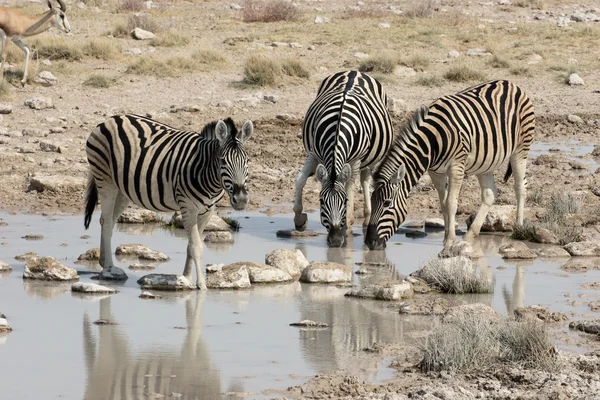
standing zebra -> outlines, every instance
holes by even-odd
[[[121,115],[112,117],[94,129],[86,142],[86,151],[91,170],[87,188],[85,218],[84,225],[88,229],[99,195],[102,214],[100,219],[101,227],[100,264],[103,268],[99,278],[114,279],[127,279],[125,273],[113,264],[111,245],[112,231],[117,218],[131,202],[143,208],[155,211],[170,211],[181,210],[184,226],[188,236],[187,256],[183,276],[192,282],[192,262],[196,268],[198,289],[207,289],[201,269],[202,253],[201,235],[217,203],[227,190],[232,207],[236,210],[244,209],[248,201],[246,186],[248,157],[244,144],[253,133],[253,123],[247,120],[239,133],[231,118],[207,124],[200,133],[178,130],[140,115]]]
[[[370,196],[370,187],[371,169],[380,162],[392,143],[393,131],[391,118],[386,107],[387,96],[379,82],[368,75],[357,71],[344,71],[325,78],[321,84],[316,98],[308,109],[303,126],[303,144],[308,155],[305,163],[296,180],[296,188],[294,210],[294,221],[296,229],[300,231],[305,230],[307,223],[307,215],[303,212],[302,193],[308,177],[315,175],[322,185],[320,196],[320,213],[322,225],[328,230],[328,246],[339,247],[344,244],[346,232],[351,226],[354,220],[353,189],[354,178],[359,170],[364,197],[364,205],[365,227],[371,214]]]
[[[469,240],[478,235],[489,208],[493,204],[496,191],[493,173],[505,160],[510,162],[504,179],[505,183],[514,172],[514,185],[517,201],[516,224],[522,224],[525,199],[525,185],[524,180],[527,156],[533,137],[535,118],[531,101],[520,88],[508,81],[496,80],[472,87],[455,94],[442,97],[427,107],[422,107],[416,111],[407,125],[398,136],[389,152],[374,175],[375,185],[372,197],[373,210],[364,243],[371,249],[381,249],[403,221],[407,213],[406,201],[410,191],[427,170],[438,193],[445,224],[444,253],[448,251],[455,239],[455,218],[458,196],[465,174],[476,175],[480,184],[482,203],[465,239]]]

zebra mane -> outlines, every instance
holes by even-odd
[[[215,128],[218,122],[219,121],[212,121],[204,126],[200,134],[204,138],[211,140],[215,139],[215,133],[214,135]],[[230,134],[232,139],[235,139],[238,133],[237,127],[231,117],[226,118],[222,121],[226,124],[228,131]]]
[[[400,165],[395,165],[398,160],[397,154],[400,152],[406,139],[411,137],[416,133],[426,117],[429,111],[429,107],[423,105],[414,111],[412,115],[403,125],[399,130],[390,149],[375,172],[374,177],[375,179],[386,178],[390,178]]]

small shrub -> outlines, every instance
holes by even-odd
[[[526,7],[530,8],[539,9],[543,9],[544,6],[542,0],[515,0],[513,3],[514,6],[526,8]]]
[[[443,86],[445,82],[444,79],[434,75],[430,75],[426,76],[423,76],[418,78],[416,82],[417,84],[421,86],[432,87],[436,87]]]
[[[150,75],[158,77],[173,77],[181,75],[182,72],[190,72],[195,70],[197,64],[194,60],[182,57],[175,57],[169,58],[164,61],[149,57],[140,57],[128,66],[126,72],[141,75]]]
[[[487,63],[490,66],[494,68],[510,68],[510,65],[508,61],[496,55],[495,55],[489,59]]]
[[[529,221],[524,221],[522,225],[516,224],[513,226],[513,230],[510,238],[517,240],[529,241],[533,241],[535,236],[535,225]]]
[[[191,57],[196,61],[201,64],[212,66],[220,66],[227,63],[226,58],[220,53],[216,51],[210,50],[199,50],[194,52]]]
[[[496,340],[498,341],[500,348],[500,360],[515,364],[527,368],[546,370],[550,371],[555,369],[557,365],[557,353],[550,339],[546,328],[543,323],[532,318],[525,318],[519,321],[511,320],[507,320],[500,324],[494,332]]]
[[[293,59],[289,59],[282,62],[282,70],[284,74],[292,77],[296,77],[304,79],[310,78],[310,72],[301,61],[295,60]]]
[[[243,82],[250,85],[256,85],[261,86],[274,84],[281,73],[281,66],[275,61],[259,56],[252,56],[248,58],[244,71],[244,77]]]
[[[418,1],[412,2],[412,6],[405,10],[404,15],[409,18],[427,18],[432,16],[433,12],[437,9],[438,3],[436,0],[422,0]]]
[[[37,53],[38,58],[46,58],[52,60],[59,60],[80,61],[83,57],[83,52],[79,46],[62,40],[50,40],[43,38],[45,39],[38,39],[32,43],[30,47],[32,51]]]
[[[434,258],[422,267],[416,274],[429,284],[444,292],[460,294],[469,293],[492,293],[494,288],[494,280],[475,266],[472,261],[464,257],[453,257],[449,258]]]
[[[408,67],[412,68],[418,71],[422,71],[428,67],[430,63],[430,61],[427,57],[417,54],[416,54],[405,60],[401,61],[401,64]]]
[[[168,32],[158,37],[156,37],[151,40],[149,44],[155,47],[180,47],[188,45],[191,41],[191,38],[189,36],[181,34],[177,32]]]
[[[86,79],[83,83],[84,87],[85,86],[96,88],[108,88],[113,85],[117,81],[113,78],[111,78],[104,75],[97,74],[93,74]]]
[[[527,191],[527,196],[526,200],[527,204],[537,206],[541,206],[543,203],[544,197],[542,189],[538,187],[534,188]]]
[[[393,57],[385,55],[377,56],[370,57],[362,62],[360,64],[358,69],[363,72],[377,72],[385,74],[388,74],[393,72],[397,64],[397,60]]]
[[[82,0],[83,3],[89,7],[100,7],[104,5],[104,0]]]
[[[528,67],[520,66],[516,66],[518,67],[511,68],[509,71],[512,75],[521,76],[531,77],[533,75]]]
[[[83,46],[82,51],[84,55],[90,57],[103,60],[110,60],[115,58],[120,52],[120,47],[113,42],[109,40],[93,40]]]
[[[292,3],[282,0],[271,0],[265,1],[247,0],[244,2],[243,15],[243,22],[266,22],[289,21],[294,21],[298,19],[300,15],[299,9]]]
[[[160,25],[150,17],[146,14],[135,14],[129,16],[127,24],[127,36],[134,28],[140,28],[147,31],[151,32],[156,33],[160,31]]]
[[[481,81],[485,81],[486,79],[485,75],[478,71],[474,70],[469,67],[465,65],[456,65],[451,67],[444,75],[444,78],[450,81],[457,82]]]
[[[7,82],[3,80],[1,81],[0,82],[0,100],[8,100],[12,99],[12,94],[11,85]]]
[[[119,22],[113,26],[113,28],[110,32],[111,35],[117,38],[125,38],[129,37],[130,33],[131,30],[128,30],[127,26],[123,22]]]
[[[367,4],[354,8],[348,9],[344,11],[343,18],[347,19],[352,18],[359,18],[363,19],[368,18],[380,18],[386,16],[388,12],[380,6]]]
[[[131,12],[129,11],[137,12],[142,11],[145,7],[145,0],[118,0],[116,4],[116,11],[119,12]]]
[[[569,214],[574,214],[580,212],[581,205],[579,201],[571,192],[567,193],[558,191],[551,194],[547,207],[548,211],[544,219],[551,221],[561,221]]]

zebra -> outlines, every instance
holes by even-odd
[[[393,135],[392,121],[387,108],[387,96],[379,81],[364,73],[356,71],[343,71],[326,77],[321,83],[316,98],[310,106],[303,122],[303,143],[307,156],[304,166],[297,176],[294,207],[294,223],[297,231],[305,231],[307,224],[307,214],[303,213],[302,192],[308,178],[314,175],[321,184],[320,199],[320,214],[321,222],[328,232],[327,242],[330,247],[342,247],[345,241],[346,230],[351,228],[354,221],[353,188],[354,178],[360,169],[361,184],[363,188],[365,227],[370,215],[370,184],[372,168],[380,162],[392,143]]]
[[[509,159],[508,168],[504,178],[504,183],[514,173],[514,187],[517,200],[516,224],[522,224],[525,199],[525,174],[528,152],[532,142],[535,125],[535,117],[532,103],[522,89],[507,80],[494,80],[471,87],[452,95],[441,97],[429,106],[421,106],[398,135],[391,149],[374,174],[374,187],[372,198],[373,210],[364,243],[371,249],[381,249],[403,221],[407,213],[407,197],[422,175],[428,172],[438,193],[445,224],[444,249],[441,255],[447,255],[455,237],[455,218],[458,196],[465,174],[477,176],[481,190],[481,205],[464,239],[470,240],[479,234],[482,224],[497,193],[493,172]]]
[[[253,133],[253,125],[250,120],[246,121],[239,132],[231,118],[212,122],[204,126],[200,133],[178,130],[154,120],[135,114],[115,115],[96,126],[87,140],[86,151],[90,169],[86,197],[84,227],[88,229],[99,196],[101,205],[101,236],[100,251],[101,279],[127,279],[125,273],[113,264],[111,249],[112,232],[117,218],[131,202],[145,209],[162,212],[180,210],[188,238],[187,255],[183,276],[192,282],[192,263],[196,265],[197,284],[198,289],[207,289],[201,269],[202,249],[201,235],[217,203],[227,191],[232,208],[243,211],[248,201],[246,183],[248,172],[248,156],[244,145]]]

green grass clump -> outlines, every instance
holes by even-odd
[[[93,74],[86,79],[83,83],[84,87],[85,86],[96,88],[107,88],[111,87],[115,82],[116,84],[116,79],[108,77],[104,75],[97,74]]]
[[[455,82],[459,82],[464,83],[472,81],[477,81],[481,82],[487,80],[484,74],[469,67],[463,64],[464,65],[457,65],[453,66],[444,74],[444,78],[450,81]]]

